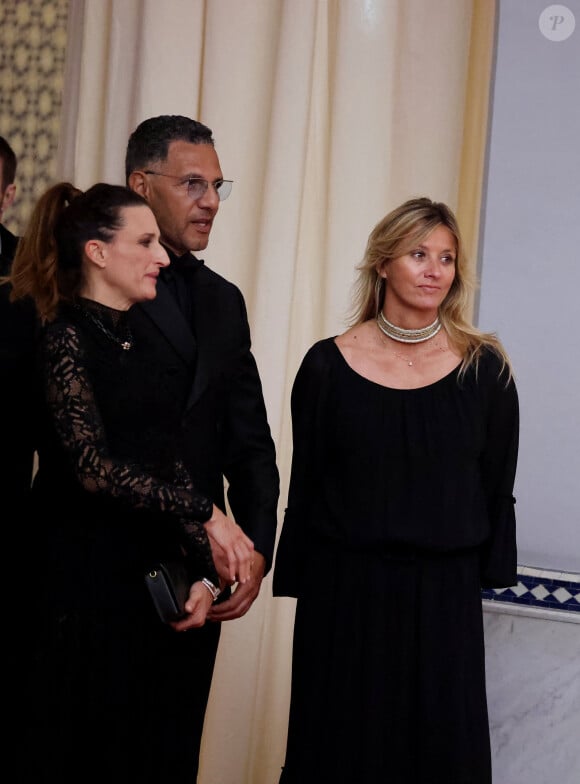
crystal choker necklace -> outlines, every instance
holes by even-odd
[[[440,330],[442,325],[438,317],[432,324],[420,329],[406,329],[396,326],[386,319],[381,309],[376,319],[379,329],[388,337],[398,342],[407,343],[419,343],[428,340],[436,335]]]

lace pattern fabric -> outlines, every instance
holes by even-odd
[[[56,434],[71,461],[77,480],[87,492],[121,499],[135,509],[143,509],[168,515],[179,525],[186,550],[207,564],[208,576],[216,577],[209,542],[203,523],[211,517],[213,502],[196,490],[176,451],[168,467],[167,458],[172,449],[176,450],[176,433],[179,412],[161,412],[154,395],[145,393],[147,386],[158,383],[154,377],[147,378],[147,368],[141,357],[123,349],[121,345],[127,336],[126,313],[84,301],[66,312],[67,316],[49,324],[45,330],[42,346],[41,365],[44,375],[46,400]]]

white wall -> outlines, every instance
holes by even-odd
[[[551,5],[541,0],[499,0],[496,60],[488,154],[487,192],[484,199],[480,267],[481,282],[478,323],[481,328],[499,333],[515,365],[521,410],[520,452],[515,492],[520,564],[580,572],[580,102],[580,0],[567,0],[565,5]]]

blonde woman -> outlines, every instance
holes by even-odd
[[[517,461],[519,425],[518,399],[509,358],[496,335],[483,333],[465,319],[465,308],[472,285],[456,220],[448,206],[420,197],[406,202],[381,219],[370,235],[358,279],[351,327],[343,334],[317,342],[308,351],[298,371],[292,393],[293,455],[289,495],[273,576],[274,595],[297,597],[288,744],[280,784],[348,783],[367,784],[491,784],[491,765],[486,696],[481,586],[510,586],[516,582],[516,548],[513,488]]]

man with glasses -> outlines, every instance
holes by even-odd
[[[224,179],[210,128],[184,116],[163,115],[144,120],[130,136],[126,153],[125,170],[127,184],[147,199],[157,219],[163,243],[172,263],[161,272],[156,299],[133,308],[132,330],[136,341],[168,375],[181,374],[183,393],[183,458],[197,487],[225,511],[224,479],[229,505],[236,521],[255,544],[255,555],[251,580],[225,592],[208,616],[211,622],[184,635],[191,650],[191,663],[180,699],[190,700],[192,716],[185,733],[191,753],[190,768],[184,768],[184,779],[192,780],[192,763],[196,771],[203,722],[218,643],[221,621],[239,618],[247,612],[259,593],[262,579],[271,567],[276,533],[279,475],[257,367],[253,356],[245,302],[239,288],[210,269],[193,254],[206,248],[220,203],[231,194],[232,181]],[[212,542],[212,549],[219,572],[221,554]]]

